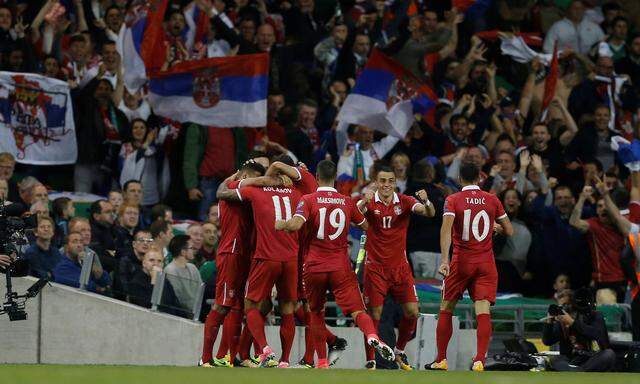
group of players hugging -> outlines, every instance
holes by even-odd
[[[366,369],[376,369],[375,352],[388,361],[395,361],[400,369],[412,370],[404,350],[415,332],[419,311],[414,279],[406,255],[407,228],[412,214],[433,217],[436,210],[423,189],[413,197],[397,193],[395,175],[390,167],[382,167],[375,177],[373,190],[368,190],[357,200],[339,193],[334,187],[337,175],[336,165],[327,159],[318,163],[315,178],[303,164],[296,164],[286,154],[270,162],[265,158],[250,159],[218,188],[221,235],[216,257],[217,273],[215,302],[205,322],[201,366],[212,367],[244,366],[288,368],[295,331],[296,317],[305,325],[305,354],[301,361],[291,367],[328,368],[335,363],[347,346],[345,340],[335,336],[326,326],[324,315],[327,291],[331,291],[343,313],[350,316],[363,334],[366,352]],[[482,371],[491,334],[490,306],[494,303],[498,280],[492,249],[492,237],[495,231],[510,237],[513,230],[499,199],[476,186],[480,170],[472,164],[464,164],[460,171],[461,191],[446,198],[440,242],[442,257],[439,273],[443,276],[442,297],[436,335],[438,356],[426,369],[447,370],[446,350],[452,331],[452,311],[466,289],[475,303],[477,321],[477,353],[471,365],[471,370]],[[398,336],[393,350],[377,335],[384,299],[388,294],[402,307],[403,315],[398,327]],[[348,254],[349,225],[361,228],[367,235],[362,292]],[[281,357],[277,359],[265,336],[265,317],[271,310],[271,294],[275,285],[280,315]],[[220,326],[223,330],[218,354],[213,357],[213,348]],[[253,344],[256,356],[249,354]]]

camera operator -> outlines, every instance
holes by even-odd
[[[600,312],[596,311],[592,294],[589,289],[583,288],[576,291],[569,305],[561,306],[553,304],[549,307],[549,315],[543,330],[543,343],[549,346],[559,343],[560,355],[551,359],[551,370],[563,371],[606,372],[612,370],[615,364],[615,353],[610,347],[609,339],[604,318]],[[598,349],[593,348],[593,342],[597,343]]]

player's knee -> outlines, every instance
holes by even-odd
[[[480,300],[475,302],[475,309],[476,315],[481,314],[488,314],[490,313],[490,309],[491,303],[487,300]]]
[[[229,311],[229,308],[227,307],[216,304],[214,304],[213,309],[217,312],[224,315],[225,313],[226,315]]]
[[[382,311],[382,307],[372,307],[374,308],[369,308],[368,311],[373,320],[379,320],[381,319]]]
[[[417,319],[419,315],[419,311],[418,307],[416,303],[410,303],[403,306],[403,314],[405,318],[410,318]]]
[[[442,301],[440,307],[440,311],[446,311],[453,312],[453,311],[455,308],[457,302],[453,301]]]

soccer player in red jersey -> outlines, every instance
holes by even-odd
[[[367,339],[367,343],[378,350],[383,357],[391,361],[395,360],[393,351],[379,339],[373,321],[365,311],[365,306],[360,293],[356,275],[352,270],[348,254],[347,236],[349,224],[353,223],[366,229],[367,223],[364,217],[349,198],[338,193],[334,188],[337,169],[335,164],[328,160],[322,160],[317,167],[317,178],[319,186],[316,192],[303,196],[292,219],[286,221],[280,220],[275,223],[276,230],[297,231],[305,225],[307,232],[313,235],[309,237],[304,263],[304,276],[305,290],[311,311],[313,332],[318,359],[317,368],[329,368],[326,345],[324,311],[327,289],[331,288],[337,303],[345,313],[350,314]]]
[[[492,331],[490,315],[490,307],[495,301],[498,279],[493,250],[492,236],[494,231],[511,237],[513,229],[500,201],[496,196],[481,190],[477,184],[480,172],[479,168],[470,163],[464,163],[460,170],[460,182],[463,187],[461,192],[448,196],[445,202],[440,240],[442,260],[438,272],[445,276],[442,288],[442,299],[436,333],[438,354],[434,363],[427,364],[426,369],[447,370],[446,351],[452,332],[452,314],[458,300],[462,298],[464,291],[468,289],[471,298],[474,302],[477,322],[477,353],[473,360],[472,371],[484,371],[484,362]],[[449,255],[453,239],[453,258],[449,264]]]
[[[304,254],[308,249],[308,239],[311,234],[304,230],[299,233],[298,274],[298,299],[301,304],[296,310],[295,315],[305,325],[305,354],[298,364],[299,368],[313,368],[314,352],[315,352],[313,330],[311,327],[311,311],[304,292],[303,279],[303,266]],[[299,163],[296,167],[285,163],[276,158],[267,171],[266,176],[272,176],[285,175],[293,181],[295,187],[304,195],[315,193],[319,183],[303,163]],[[325,339],[329,346],[329,364],[333,366],[347,346],[347,341],[334,335],[325,325],[323,329]]]
[[[242,295],[249,270],[253,227],[253,222],[250,208],[239,203],[221,200],[219,204],[219,213],[221,228],[221,233],[216,258],[216,264],[217,272],[215,302],[205,321],[203,349],[201,363],[205,367],[230,367],[230,362],[225,359],[226,350],[220,349],[216,357],[212,357],[212,349],[216,339],[220,325],[224,323],[223,338],[230,331],[231,347],[231,358],[234,358],[242,320]],[[265,170],[263,166],[255,162],[247,162],[241,168],[239,172],[223,182],[229,188],[237,188],[240,183],[248,181],[247,185],[255,178],[264,174]],[[230,320],[224,321],[231,309]]]
[[[381,316],[384,299],[388,293],[402,306],[403,316],[398,327],[399,334],[394,352],[400,369],[411,370],[404,349],[415,331],[418,314],[417,298],[413,276],[406,255],[406,236],[411,213],[431,217],[435,215],[435,208],[428,199],[426,191],[421,190],[416,193],[421,202],[410,196],[396,193],[396,179],[393,169],[387,166],[382,166],[376,177],[377,192],[366,192],[364,200],[358,201],[358,207],[365,216],[369,224],[366,247],[367,255],[363,281],[365,302],[377,329]],[[367,353],[367,369],[375,369],[374,351],[366,345]]]
[[[281,361],[288,363],[295,333],[295,322],[293,314],[297,300],[298,255],[298,234],[275,231],[274,224],[276,220],[288,219],[292,218],[293,210],[302,195],[297,189],[290,186],[276,187],[259,187],[251,186],[230,190],[222,185],[217,194],[219,199],[239,201],[251,203],[257,238],[256,248],[246,286],[245,301],[245,312],[249,329],[262,350],[259,358],[261,367],[272,367],[277,365],[273,351],[267,343],[264,330],[264,319],[259,310],[259,303],[270,298],[272,287],[277,287],[281,321],[280,332],[282,348]]]

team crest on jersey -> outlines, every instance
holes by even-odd
[[[378,210],[374,210],[374,215],[380,215],[380,211]]]
[[[235,290],[231,289],[228,292],[228,294],[230,298],[234,298],[235,296]]]
[[[396,215],[400,215],[402,212],[402,208],[400,206],[396,205],[395,207],[394,205],[394,211]]]

